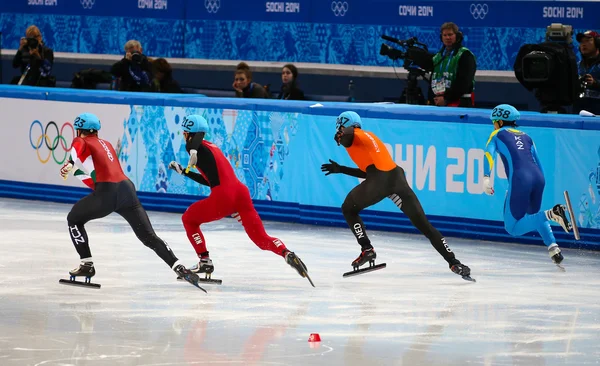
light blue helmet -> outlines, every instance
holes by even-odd
[[[350,111],[345,111],[339,115],[336,121],[336,129],[339,130],[346,127],[356,127],[361,128],[361,122],[362,124],[361,118],[356,112]]]
[[[92,130],[99,131],[101,128],[101,124],[99,118],[95,115],[91,113],[83,113],[76,117],[73,123],[75,130]]]
[[[498,121],[500,120],[510,122],[517,122],[520,118],[520,112],[516,108],[511,105],[507,104],[502,104],[495,107],[492,111],[490,117],[491,121]]]
[[[182,124],[182,128],[185,132],[192,133],[197,133],[202,132],[207,133],[209,128],[208,123],[205,118],[200,115],[195,114],[184,117]]]

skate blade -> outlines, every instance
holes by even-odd
[[[306,277],[314,289],[315,286],[313,282],[307,272],[304,272],[304,277]]]
[[[555,264],[561,272],[566,272],[566,268],[560,264],[555,263]]]
[[[59,282],[61,284],[75,286],[92,288],[96,289],[100,289],[102,285],[98,284],[89,282],[85,282],[73,280],[60,279]]]
[[[386,268],[386,263],[381,263],[383,264],[373,265],[365,268],[352,271],[344,273],[343,276],[344,278],[362,274],[370,272],[381,269]]]
[[[569,213],[571,226],[573,231],[574,236],[576,240],[580,240],[579,228],[578,228],[576,220],[573,209],[571,204],[570,197],[568,191],[564,191],[564,196],[567,208],[567,210]]]
[[[220,279],[202,278],[200,278],[199,281],[200,282],[208,284],[215,284],[220,285],[222,284],[222,280]],[[177,280],[180,281],[186,281],[186,280],[180,277],[177,277]]]
[[[468,281],[475,282],[476,282],[476,279],[473,278],[469,276],[462,276],[463,279]]]

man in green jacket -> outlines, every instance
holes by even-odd
[[[446,22],[441,27],[440,39],[443,43],[443,48],[433,57],[434,69],[432,75],[429,102],[437,106],[472,107],[474,104],[474,83],[476,68],[476,62],[475,57],[471,51],[462,45],[463,35],[459,30],[457,25],[451,22]]]

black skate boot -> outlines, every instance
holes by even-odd
[[[361,266],[368,262],[373,262],[376,258],[376,253],[372,247],[370,248],[362,251],[360,255],[351,263],[352,267],[356,270]]]
[[[287,264],[289,265],[297,271],[302,278],[307,278],[313,287],[315,287],[311,279],[308,275],[306,266],[300,258],[293,252],[286,250],[284,254],[284,258]]]
[[[91,278],[96,274],[93,262],[88,261],[86,262],[81,262],[79,266],[73,270],[69,271],[70,278],[69,280],[61,279],[60,278],[59,283],[64,284],[96,288],[98,289],[102,286],[99,284],[91,283]],[[85,277],[85,281],[83,282],[76,280],[76,277],[81,277],[81,276]]]
[[[562,254],[560,249],[557,244],[553,244],[548,247],[548,249],[549,255],[554,263],[560,267],[561,262],[565,259],[564,258]]]
[[[83,262],[76,268],[70,271],[69,272],[69,273],[72,277],[83,276],[90,278],[94,276],[95,274],[95,269],[93,265],[93,262]]]
[[[197,275],[188,269],[183,266],[184,265],[178,264],[173,270],[177,273],[179,277],[185,280],[191,284],[197,287],[206,293],[208,292],[203,288],[198,285],[199,279],[198,275]]]
[[[476,280],[470,277],[470,268],[462,263],[459,262],[450,266],[451,271],[459,275],[464,279],[469,281],[476,282]]]
[[[386,268],[386,263],[375,265],[376,253],[372,247],[361,251],[361,253],[351,264],[354,270],[343,274],[343,277],[348,277],[370,272],[380,269]],[[362,269],[358,268],[368,262],[369,266]]]
[[[551,210],[547,210],[545,211],[547,219],[553,221],[557,223],[568,233],[572,230],[572,224],[568,221],[566,207],[560,204],[556,204]]]

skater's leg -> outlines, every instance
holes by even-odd
[[[290,251],[280,239],[268,235],[265,230],[261,219],[253,205],[248,188],[240,183],[236,190],[235,198],[236,206],[235,208],[237,212],[231,215],[241,223],[250,239],[262,250],[268,250],[283,257],[287,263],[298,272],[301,277],[306,277],[307,267],[299,257],[295,253]]]
[[[213,190],[209,197],[191,204],[182,216],[182,222],[189,240],[195,251],[199,257],[208,256],[208,252],[203,234],[200,228],[201,224],[218,220],[229,215],[234,211],[231,207],[231,198],[217,190]]]
[[[394,196],[389,197],[393,200],[397,197],[400,197],[401,201],[401,205],[400,207],[403,212],[409,219],[415,228],[416,228],[429,240],[431,244],[448,263],[450,266],[461,263],[456,258],[454,254],[448,245],[446,240],[438,230],[430,223],[425,214],[421,204],[413,190],[407,184],[404,188]]]
[[[241,223],[250,239],[262,250],[268,250],[283,257],[287,249],[284,243],[279,239],[268,235],[265,230],[261,218],[254,207],[248,190],[245,186],[241,186],[237,195],[236,204],[236,210],[238,211],[231,216],[236,219]]]
[[[546,246],[549,246],[556,242],[545,213],[540,211],[541,204],[545,182],[541,173],[534,175],[537,172],[530,172],[525,175],[521,174],[517,180],[513,179],[518,186],[510,186],[505,204],[504,218],[505,216],[505,228],[508,233],[514,236],[520,236],[533,231],[539,231]]]
[[[119,208],[115,211],[127,221],[137,237],[143,244],[156,252],[156,253],[169,267],[174,268],[178,260],[168,245],[161,239],[157,236],[154,230],[146,212],[140,202],[132,182],[128,180],[119,183],[119,197],[117,205]]]
[[[89,221],[107,216],[114,211],[115,207],[116,193],[116,188],[110,183],[99,183],[100,187],[97,186],[95,191],[79,200],[72,208],[67,217],[70,237],[82,261],[91,262],[91,251],[89,245],[88,236],[84,225]]]
[[[361,246],[363,251],[369,249],[373,248],[367,235],[365,226],[359,214],[362,210],[379,202],[387,196],[386,187],[381,187],[379,180],[375,178],[368,178],[350,191],[341,207],[345,219],[348,225],[354,234],[357,241]]]

